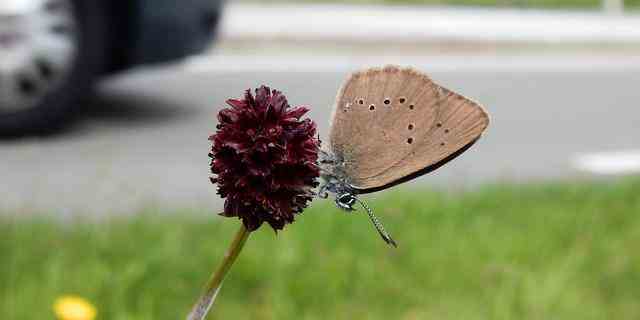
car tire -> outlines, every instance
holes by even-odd
[[[44,133],[60,128],[73,114],[81,98],[86,97],[91,90],[97,78],[104,69],[107,61],[106,51],[108,43],[106,10],[102,1],[94,1],[72,0],[73,10],[73,17],[76,27],[75,54],[69,64],[69,68],[64,77],[48,92],[44,93],[37,103],[23,110],[14,111],[5,113],[0,112],[0,136],[9,136]]]

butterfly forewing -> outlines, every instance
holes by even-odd
[[[329,138],[331,150],[338,159],[342,160],[347,182],[361,192],[368,192],[381,189],[415,176],[426,168],[438,166],[456,156],[478,139],[489,123],[489,117],[480,105],[462,96],[435,84],[429,77],[412,69],[388,66],[381,69],[377,68],[366,70],[352,74],[339,91],[335,106]]]

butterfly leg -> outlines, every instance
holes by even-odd
[[[326,199],[327,199],[329,195],[327,191],[327,183],[325,182],[323,182],[320,187],[317,193],[316,194],[319,198]]]

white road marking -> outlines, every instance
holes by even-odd
[[[631,150],[627,151],[604,152],[580,155],[577,156],[572,159],[572,166],[580,170],[596,174],[609,175],[615,175],[636,173],[640,173],[640,150]]]

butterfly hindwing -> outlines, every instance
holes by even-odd
[[[478,139],[489,123],[489,117],[482,107],[475,102],[440,86],[432,81],[428,76],[413,69],[387,66],[383,68],[373,68],[354,73],[347,80],[339,92],[335,103],[329,137],[331,152],[343,161],[343,166],[348,183],[361,192],[368,192],[383,189],[394,184],[427,172],[427,168],[439,166],[461,153]]]

